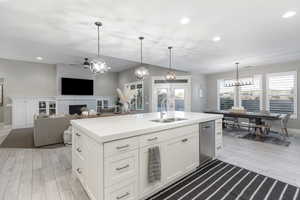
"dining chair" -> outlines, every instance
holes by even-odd
[[[281,121],[280,119],[281,133],[283,137],[289,137],[288,131],[287,128],[287,124],[291,116],[291,113],[287,113],[289,114],[282,114],[280,117]]]
[[[231,126],[233,128],[240,128],[239,122],[238,118],[232,117],[224,117],[223,120],[224,127],[227,128],[229,126]]]

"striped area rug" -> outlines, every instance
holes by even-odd
[[[265,176],[250,171],[218,160],[213,160],[200,167],[199,169],[149,198],[146,200],[233,200],[237,199],[244,200],[300,200],[300,193],[299,188]]]

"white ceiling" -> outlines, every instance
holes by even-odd
[[[100,20],[104,25],[101,32],[102,52],[105,56],[114,57],[109,59],[113,71],[120,71],[137,64],[130,61],[139,61],[139,36],[144,36],[144,59],[145,63],[168,67],[168,53],[167,46],[174,46],[174,67],[181,70],[192,71],[203,73],[211,73],[230,70],[234,68],[234,62],[239,60],[242,66],[251,65],[259,65],[300,59],[300,0],[200,0],[153,0],[149,1],[141,0],[0,0],[0,57],[31,61],[38,61],[34,58],[39,55],[44,58],[43,62],[50,63],[79,63],[86,56],[91,57],[95,55],[97,48],[97,34],[94,22]],[[281,18],[282,14],[290,10],[299,12],[294,18],[286,19]],[[191,21],[188,25],[183,25],[178,22],[183,17],[189,17]],[[222,40],[216,43],[211,41],[214,36],[221,36]]]

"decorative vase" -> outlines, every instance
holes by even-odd
[[[130,111],[130,106],[129,102],[127,102],[123,104],[122,111],[124,113],[129,113]]]

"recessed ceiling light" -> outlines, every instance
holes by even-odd
[[[215,38],[214,36],[212,40],[215,42],[217,42],[221,40],[221,37],[219,36],[215,36]]]
[[[43,58],[41,57],[36,57],[37,60],[43,60]]]
[[[285,13],[282,15],[282,18],[289,18],[294,17],[297,13],[294,11],[289,11]]]
[[[180,23],[184,25],[185,24],[191,23],[190,22],[190,18],[186,17],[182,17],[184,18],[181,18]]]

